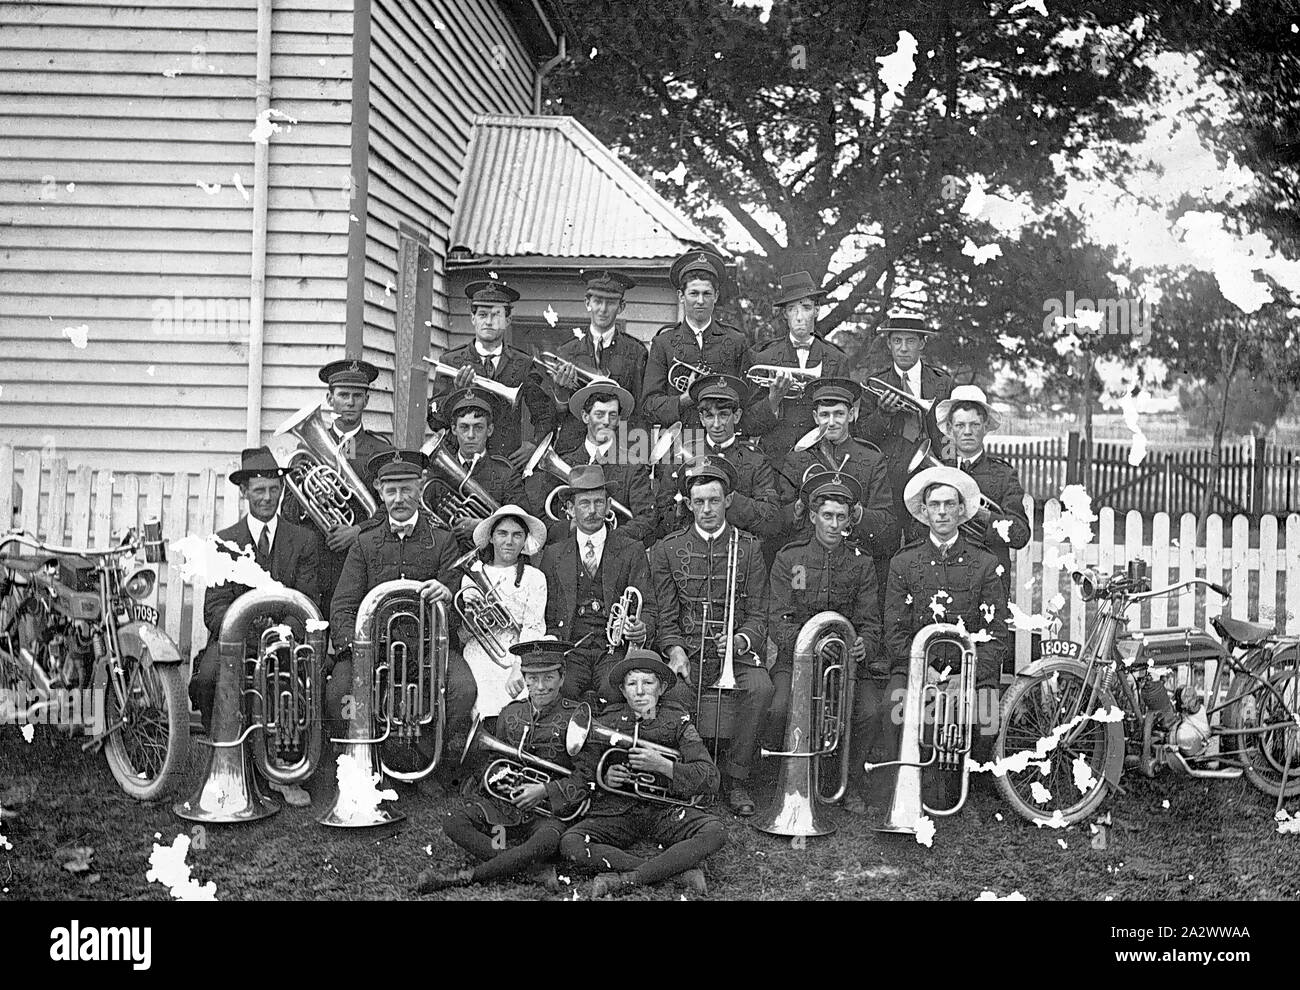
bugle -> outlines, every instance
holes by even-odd
[[[289,456],[285,477],[286,486],[308,516],[324,534],[337,528],[351,526],[375,514],[378,504],[331,436],[318,403],[310,403],[283,422],[273,435],[293,435],[301,445]]]
[[[498,591],[487,576],[476,547],[456,560],[452,566],[469,576],[474,586],[459,588],[453,596],[452,603],[464,626],[489,658],[503,669],[510,669],[515,661],[508,647],[517,643],[522,632],[522,624],[502,599]]]
[[[479,750],[499,754],[502,758],[491,761],[485,768],[481,778],[484,791],[496,800],[499,808],[509,820],[501,824],[520,824],[535,814],[544,817],[553,817],[566,823],[584,815],[590,806],[590,797],[585,798],[577,808],[564,815],[556,815],[546,802],[527,812],[520,811],[512,802],[522,788],[529,784],[546,784],[572,774],[571,770],[524,750],[530,727],[525,727],[518,747],[513,747],[488,733],[482,727],[483,717],[476,712],[460,761],[462,766],[472,751]],[[571,718],[569,732],[573,732],[573,722]]]
[[[969,756],[975,731],[977,654],[973,637],[962,627],[949,623],[933,623],[916,632],[911,644],[899,759],[880,763],[864,763],[867,772],[890,767],[899,767],[893,798],[885,825],[877,830],[915,834],[920,815],[949,816],[958,812],[967,800],[969,781]],[[954,699],[937,684],[926,684],[930,651],[937,643],[957,644],[961,651],[958,695]],[[960,797],[952,807],[945,809],[931,808],[923,803],[921,789],[921,770],[935,765],[940,771],[961,773]],[[934,704],[931,756],[922,763],[920,757],[926,704],[931,698]]]
[[[555,521],[564,518],[555,512],[554,501],[556,496],[569,481],[572,469],[553,449],[554,435],[547,437],[539,443],[523,469],[522,477],[528,479],[539,467],[562,482],[562,486],[554,489],[547,495],[544,505],[544,511],[548,519]],[[609,497],[610,508],[607,514],[607,522],[611,528],[616,528],[620,517],[625,521],[633,519],[633,513],[616,499]]]
[[[714,374],[713,370],[708,366],[695,366],[679,359],[674,359],[668,369],[667,376],[668,385],[681,394],[688,393],[692,385],[701,377]]]
[[[463,519],[485,519],[500,507],[487,491],[464,470],[458,460],[447,448],[447,433],[439,430],[422,448],[428,459],[429,480],[424,485],[421,497],[421,503],[439,528],[450,530]]]
[[[627,769],[633,778],[622,786],[610,785],[606,779],[608,769],[615,765],[627,765],[629,751],[638,747],[655,753],[673,762],[679,762],[682,757],[677,750],[639,738],[640,724],[636,724],[631,735],[609,728],[594,720],[589,704],[583,703],[571,719],[566,739],[566,750],[575,757],[589,738],[606,747],[597,765],[595,777],[596,787],[609,793],[620,794],[646,801],[673,806],[696,807],[703,801],[702,796],[696,795],[686,800],[670,797],[670,781],[655,774]]]
[[[629,623],[639,622],[643,604],[643,596],[640,590],[633,586],[628,586],[618,601],[609,608],[606,629],[607,644],[611,652],[622,646],[626,639],[626,630]]]
[[[759,750],[762,758],[783,758],[772,802],[750,822],[756,829],[776,835],[809,836],[831,834],[836,827],[819,817],[819,804],[833,804],[842,798],[849,783],[853,707],[856,688],[856,667],[847,653],[857,634],[845,616],[829,610],[814,615],[799,629],[794,649],[789,709],[783,751]],[[838,784],[829,794],[820,789],[821,761],[839,752]]]
[[[807,368],[789,367],[759,364],[751,366],[745,376],[748,382],[756,388],[763,389],[770,388],[781,374],[791,376],[792,382],[786,397],[799,397],[806,387],[821,376],[823,364],[819,362],[818,366]]]
[[[909,391],[876,377],[870,377],[861,386],[864,391],[879,399],[892,396],[913,412],[923,417],[930,412],[935,404],[935,400],[922,398],[914,395]]]
[[[472,385],[485,391],[513,407],[517,407],[522,386],[509,387],[493,379],[480,376],[475,374],[472,381]],[[461,367],[446,364],[436,359],[425,356],[423,360],[430,365],[435,376],[455,379],[461,371]]]

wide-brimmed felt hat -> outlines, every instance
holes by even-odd
[[[509,652],[520,659],[521,673],[540,673],[557,670],[564,670],[566,663],[566,654],[574,649],[574,644],[547,637],[518,643],[509,648]]]
[[[635,399],[631,393],[612,379],[598,379],[576,390],[568,400],[568,409],[575,418],[581,419],[584,405],[590,396],[603,393],[614,395],[618,398],[620,418],[626,420],[631,416],[635,408]]]
[[[622,298],[627,291],[635,287],[637,283],[631,278],[620,272],[610,269],[588,269],[581,272],[580,277],[586,286],[587,292],[612,297]]]
[[[519,300],[521,294],[502,281],[494,279],[472,281],[466,285],[465,293],[471,304],[471,310],[474,305],[481,304],[488,305],[499,304],[510,305]]]
[[[287,470],[280,466],[267,446],[255,448],[246,448],[241,452],[241,468],[230,473],[228,479],[232,484],[241,485],[251,477],[283,477]]]
[[[800,497],[810,507],[813,499],[822,496],[842,497],[851,506],[861,501],[863,490],[861,483],[854,476],[828,469],[826,471],[810,474],[801,486]]]
[[[825,297],[827,293],[819,288],[806,270],[779,276],[779,293],[773,304],[775,308],[779,308],[789,303],[810,297],[815,302]]]
[[[881,325],[878,331],[881,334],[886,335],[892,331],[909,332],[924,335],[932,335],[938,332],[936,328],[928,326],[924,318],[911,314],[890,314]]]
[[[561,506],[567,498],[578,492],[584,491],[605,490],[610,493],[619,486],[615,480],[607,478],[602,465],[598,464],[573,465],[568,482],[557,487],[555,498]]]
[[[1000,415],[992,408],[982,389],[974,385],[958,385],[953,390],[949,398],[943,400],[937,404],[935,411],[937,423],[944,435],[951,435],[949,429],[949,418],[953,407],[959,403],[968,402],[977,404],[984,409],[987,430],[996,431],[1001,425]]]
[[[695,248],[685,253],[675,260],[670,269],[669,280],[674,289],[683,290],[691,272],[702,272],[711,275],[717,284],[720,292],[726,281],[725,260],[712,248]]]
[[[532,558],[540,552],[546,541],[546,527],[541,521],[516,504],[506,504],[475,525],[472,536],[474,545],[480,549],[487,546],[496,523],[503,518],[516,517],[522,521],[528,533],[522,552]]]
[[[662,684],[661,697],[676,685],[676,676],[669,666],[654,651],[642,648],[631,647],[624,659],[618,662],[609,673],[608,682],[610,688],[621,695],[624,678],[630,670],[644,670],[654,673]]]
[[[419,477],[425,469],[427,462],[425,455],[419,450],[401,449],[394,449],[377,454],[370,458],[366,465],[367,471],[372,477],[376,486],[380,481]]]
[[[355,385],[367,387],[378,377],[379,371],[375,366],[363,360],[355,359],[342,359],[325,364],[318,372],[319,379],[331,387],[339,385]]]
[[[952,486],[961,494],[964,504],[958,523],[964,522],[972,518],[979,509],[981,495],[979,486],[971,476],[954,467],[946,466],[933,466],[925,469],[914,475],[907,481],[904,492],[904,503],[913,517],[922,522],[927,522],[922,502],[924,491],[933,484]]]

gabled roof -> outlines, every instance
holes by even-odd
[[[451,227],[450,248],[481,258],[560,258],[673,259],[694,244],[711,243],[711,239],[658,194],[571,116],[476,116]]]

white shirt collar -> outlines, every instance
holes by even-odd
[[[957,463],[959,464],[965,462],[972,467],[980,461],[984,454],[983,448],[977,454],[967,457],[958,453],[957,456]]]
[[[792,336],[787,337],[793,349],[800,350],[809,350],[811,347],[815,338],[810,337],[807,344],[798,344]]]
[[[736,436],[734,433],[731,438],[725,443],[721,444],[715,444],[710,440],[706,438],[706,446],[712,450],[727,450],[736,443]]]
[[[709,534],[705,532],[699,527],[698,523],[694,524],[694,528],[697,534],[703,539],[707,541],[713,541],[726,534],[727,528],[725,521],[723,527],[713,534]]]
[[[401,534],[408,538],[411,535],[418,521],[419,515],[417,512],[404,522],[398,522],[390,517],[389,522],[390,530],[395,534]]]
[[[693,324],[689,317],[685,317],[685,321],[686,325],[697,338],[701,336],[707,330],[709,325],[712,323],[712,319],[707,323],[704,326],[698,327]]]
[[[468,466],[467,470],[472,471],[478,459],[479,459],[483,456],[482,452],[473,454],[468,457],[465,456],[463,452],[458,452],[458,459],[463,463],[467,461],[468,462]]]
[[[589,326],[589,339],[595,341],[599,341],[602,347],[608,347],[611,343],[617,327],[612,327],[607,331],[603,333],[597,332],[593,326]]]
[[[915,395],[920,396],[921,378],[921,363],[919,360],[905,373],[895,364],[894,369],[897,374],[907,379]]]
[[[606,542],[608,529],[604,526],[595,533],[588,535],[579,531],[575,532],[580,558],[585,552],[588,541],[593,543],[597,559],[600,560]]]
[[[616,438],[612,438],[605,444],[599,448],[593,445],[589,437],[584,440],[584,446],[589,456],[594,463],[605,457],[611,449]]]
[[[482,357],[486,357],[499,358],[503,352],[504,345],[498,345],[495,350],[485,350],[476,339],[474,343],[474,348],[477,354]]]
[[[247,522],[253,541],[254,547],[258,543],[263,527],[267,528],[269,542],[273,545],[277,529],[278,513],[267,522],[263,522],[253,517],[250,513],[247,517]]]
[[[340,438],[340,442],[353,438],[362,429],[362,425],[359,421],[358,425],[348,432],[344,432],[337,426],[337,422],[332,428],[333,432]]]
[[[931,542],[935,549],[940,551],[951,548],[960,534],[956,533],[947,541],[942,543],[935,539],[933,534],[930,535]]]

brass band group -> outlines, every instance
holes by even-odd
[[[328,395],[281,426],[298,444],[291,458],[251,448],[233,474],[249,513],[219,536],[279,582],[256,590],[229,582],[208,588],[203,611],[211,641],[196,659],[189,692],[214,750],[206,781],[177,812],[200,821],[241,821],[271,813],[259,776],[294,804],[319,803],[323,824],[364,827],[397,819],[402,803],[360,800],[350,772],[457,790],[442,828],[475,865],[420,876],[419,892],[507,877],[553,881],[557,857],[568,872],[590,873],[596,896],[671,879],[703,893],[702,861],[726,842],[726,813],[780,836],[833,832],[821,806],[839,802],[863,828],[910,829],[919,813],[950,814],[965,800],[967,759],[988,759],[1000,675],[1010,655],[1011,552],[1030,540],[1016,471],[983,448],[999,417],[984,394],[923,359],[936,328],[917,315],[892,316],[881,325],[891,360],[854,380],[845,353],[817,332],[821,291],[805,271],[782,277],[776,336],[755,346],[713,313],[730,280],[719,255],[694,249],[671,266],[683,318],[643,344],[617,326],[633,279],[608,269],[582,273],[589,323],[553,351],[522,352],[507,343],[517,291],[495,278],[467,286],[474,339],[431,360],[430,436],[421,450],[396,449],[361,424],[378,370],[363,360],[337,360],[319,371]]]

